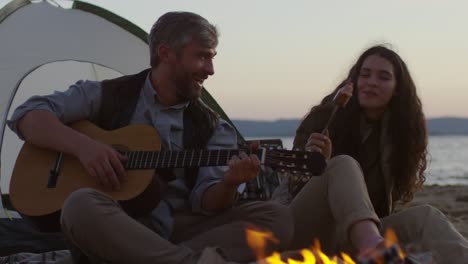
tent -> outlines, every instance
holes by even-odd
[[[2,171],[0,181],[0,190],[7,194],[12,167],[20,147],[21,143],[4,124],[6,120],[17,105],[33,94],[49,94],[55,89],[64,91],[72,82],[80,79],[101,80],[122,75],[136,73],[150,66],[147,39],[147,33],[127,20],[102,8],[80,1],[73,1],[71,8],[64,8],[51,1],[13,0],[0,10],[0,81],[0,146]],[[202,98],[210,106],[230,122],[230,120],[212,97],[204,90]],[[9,197],[3,195],[4,200]]]

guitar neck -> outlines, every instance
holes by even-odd
[[[194,150],[172,151],[129,151],[124,153],[128,158],[125,168],[130,170],[135,169],[152,169],[197,167],[220,166],[227,165],[232,156],[236,155],[238,156],[241,150],[235,149],[219,149],[215,150]],[[261,148],[252,152],[244,151],[248,154],[253,154],[257,155],[263,164],[264,158],[265,150]]]

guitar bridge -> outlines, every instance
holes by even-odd
[[[55,161],[53,165],[53,166],[49,172],[49,176],[47,186],[47,188],[55,188],[57,183],[57,181],[61,166],[63,158],[63,153],[61,152],[59,152]]]

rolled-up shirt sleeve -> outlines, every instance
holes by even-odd
[[[94,81],[78,81],[78,82],[70,86],[67,90],[62,92],[56,91],[52,94],[44,96],[34,96],[30,98],[25,102],[16,108],[11,117],[7,122],[7,124],[11,130],[17,134],[22,139],[24,139],[18,130],[18,121],[28,112],[32,110],[46,110],[55,114],[63,123],[67,124],[71,122],[83,119],[88,119],[92,121],[96,120],[98,115],[101,101],[101,87],[100,82]]]
[[[207,213],[202,208],[202,198],[204,193],[208,188],[222,180],[226,171],[228,170],[228,166],[219,166],[215,167],[200,167],[196,184],[192,190],[190,197],[191,206],[194,212]],[[209,141],[207,147],[209,149],[237,149],[237,135],[235,129],[228,123],[224,120],[220,119],[211,139]]]

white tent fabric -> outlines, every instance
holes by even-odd
[[[34,94],[49,93],[55,90],[64,90],[70,84],[79,79],[99,80],[123,74],[130,74],[138,72],[149,66],[148,46],[143,37],[146,33],[129,22],[107,11],[85,3],[79,2],[70,9],[61,8],[44,1],[34,3],[24,0],[15,0],[0,10],[0,132],[0,149],[2,153],[2,161],[15,150],[6,149],[3,130],[6,120],[11,113],[15,95],[22,93],[21,101]],[[3,192],[7,192],[12,164],[0,163],[2,170],[0,181]],[[9,167],[9,172],[3,171],[4,167]],[[62,61],[67,62],[63,64],[52,63]],[[35,73],[26,78],[33,70]],[[16,155],[9,162],[16,159]],[[42,73],[45,69],[48,73]]]

